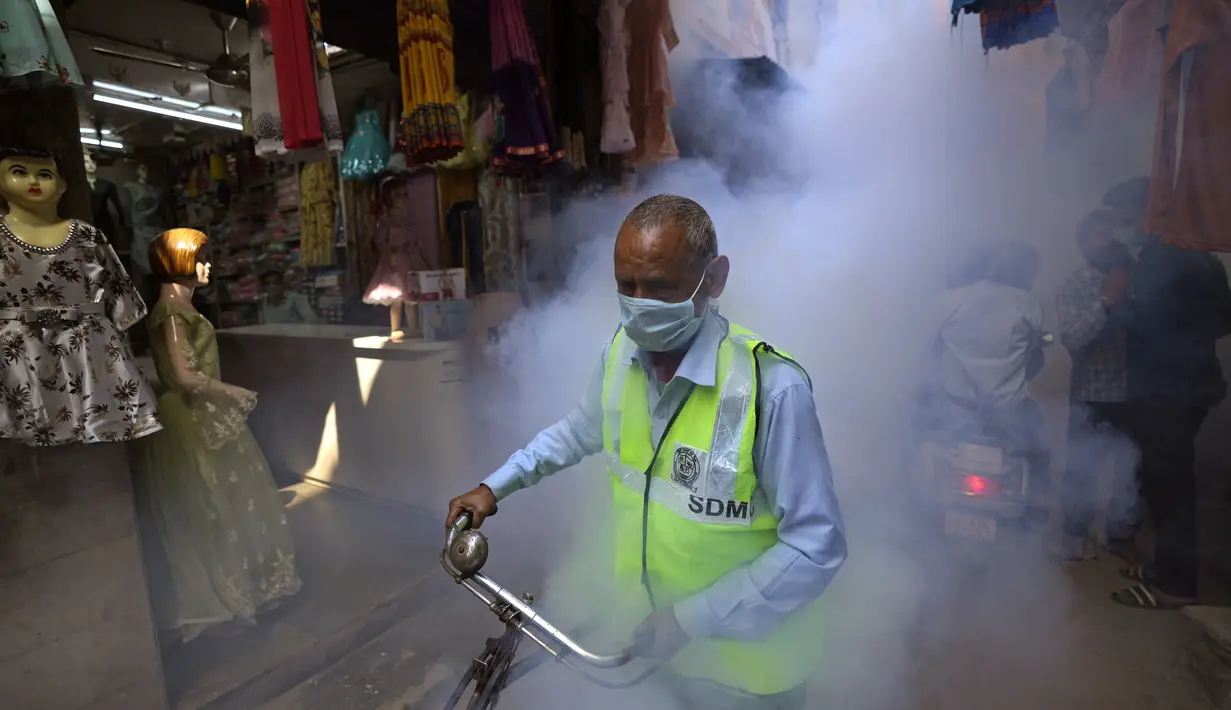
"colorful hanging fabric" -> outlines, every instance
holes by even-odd
[[[301,245],[301,263],[307,267],[329,266],[335,264],[335,213],[337,185],[332,159],[320,162],[304,165],[300,177]]]
[[[390,155],[390,149],[380,124],[380,114],[374,110],[360,111],[356,119],[356,130],[349,140],[341,157],[340,168],[342,178],[348,180],[367,180],[375,178],[387,165]]]
[[[83,86],[84,82],[70,47],[53,8],[49,0],[8,0],[0,3],[0,90],[54,85]]]
[[[305,0],[267,0],[271,29],[275,48],[274,63],[277,76],[277,90],[284,142],[287,149],[295,150],[320,144],[324,138],[319,114],[317,110],[318,99],[315,81],[315,64],[310,39],[307,8]]]
[[[464,149],[454,78],[453,32],[447,0],[398,0],[397,9],[403,108],[402,125],[406,159],[410,165],[432,163],[450,159]]]
[[[316,162],[343,150],[342,133],[320,22],[318,0],[247,0],[252,108],[252,128],[256,155],[264,159],[294,162]],[[305,10],[302,23],[295,22],[287,13],[288,2]],[[324,138],[308,140],[305,126],[315,126]],[[293,116],[284,116],[284,97],[293,110]]]
[[[1048,36],[1059,29],[1060,21],[1054,0],[952,0],[951,11],[954,25],[962,13],[979,13],[983,48],[985,52],[995,49],[1006,49]]]
[[[494,164],[503,171],[510,172],[543,166],[561,159],[565,155],[552,118],[547,88],[534,42],[527,27],[521,0],[491,0],[490,7],[493,75],[492,80],[496,89],[498,113],[496,143],[493,150]]]

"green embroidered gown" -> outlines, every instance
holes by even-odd
[[[132,444],[135,484],[156,617],[161,631],[177,634],[186,642],[211,627],[226,624],[255,624],[255,615],[300,590],[292,538],[280,497],[265,459],[245,422],[256,401],[255,395],[241,399],[207,390],[195,394],[177,384],[164,331],[173,317],[186,335],[183,352],[191,369],[209,378],[220,379],[217,343],[213,327],[200,313],[175,302],[158,302],[147,319],[154,360],[162,385],[158,403],[164,430]]]

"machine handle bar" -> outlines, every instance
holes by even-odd
[[[483,602],[506,623],[514,623],[519,631],[557,658],[566,662],[573,656],[596,668],[616,668],[628,664],[634,657],[634,647],[630,646],[614,654],[606,655],[594,653],[586,649],[552,624],[530,606],[532,599],[528,596],[524,599],[509,591],[478,570],[486,560],[486,538],[482,536],[478,561],[470,573],[463,572],[455,565],[450,553],[459,537],[470,529],[472,517],[469,511],[464,511],[447,529],[445,546],[441,554],[441,564],[454,580],[465,587]],[[483,536],[479,531],[473,531],[474,535]]]

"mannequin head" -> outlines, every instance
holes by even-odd
[[[143,184],[147,182],[148,176],[148,169],[144,163],[138,163],[136,167],[136,177],[138,182]]]
[[[93,178],[97,175],[97,164],[93,158],[91,152],[85,151],[83,156],[84,160],[85,170],[88,177]]]
[[[11,210],[21,210],[42,215],[54,215],[58,202],[67,189],[56,159],[51,153],[19,149],[0,149],[0,194],[8,203]]]
[[[205,234],[197,230],[185,228],[176,228],[163,233],[152,242],[149,249],[149,262],[153,276],[162,283],[170,283],[193,287],[208,284],[211,265],[203,260],[202,249],[209,240]]]

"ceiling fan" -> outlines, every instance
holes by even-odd
[[[91,48],[95,53],[195,73],[203,74],[213,83],[226,87],[237,87],[246,88],[249,82],[248,57],[234,55],[230,53],[229,34],[237,22],[236,18],[215,11],[210,13],[211,20],[222,33],[224,52],[207,65],[175,54],[167,50],[164,42],[159,42],[159,52],[170,58],[168,59],[131,54],[125,51],[95,46]]]

